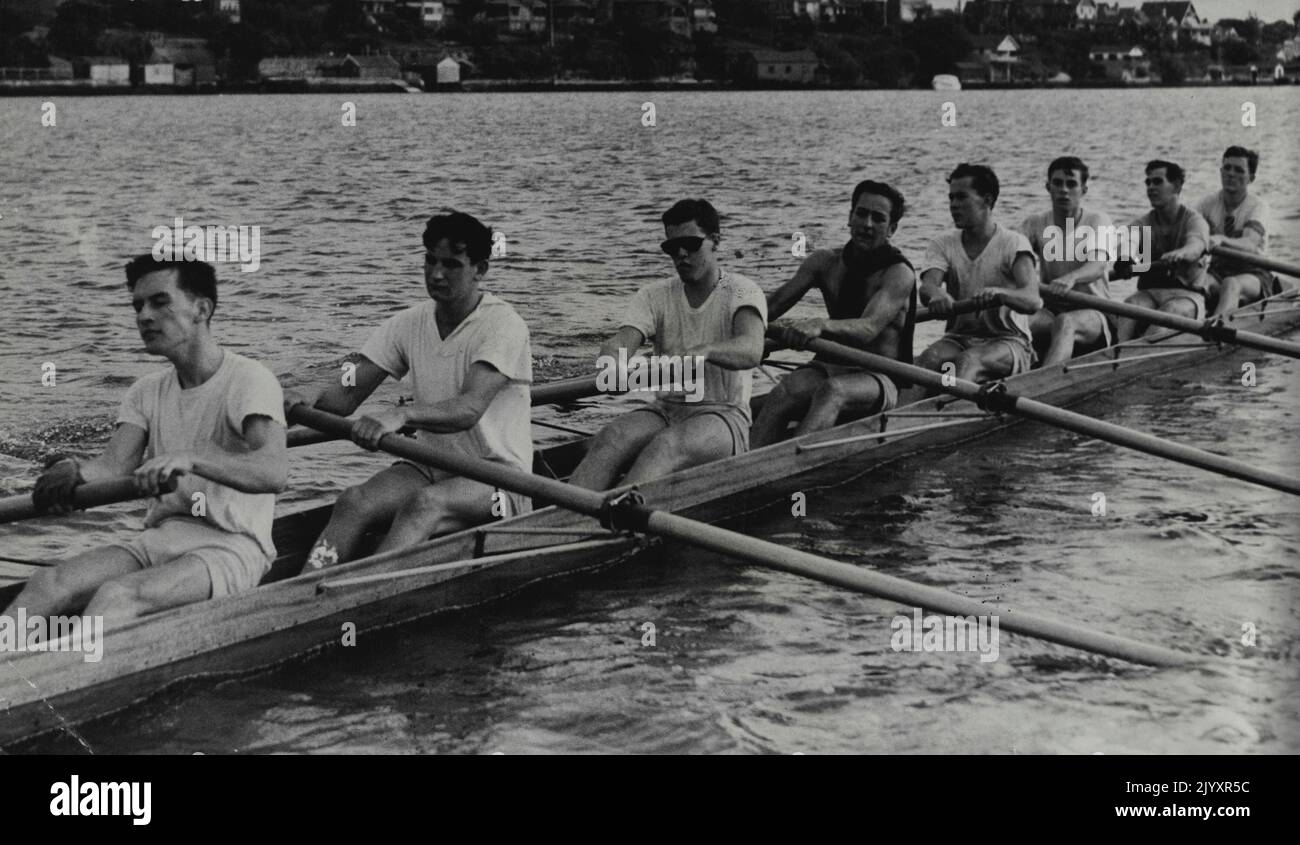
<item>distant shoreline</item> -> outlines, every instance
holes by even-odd
[[[407,86],[399,80],[342,80],[330,79],[208,85],[200,87],[157,85],[105,85],[84,80],[56,81],[0,80],[0,97],[72,95],[77,96],[154,96],[240,94],[400,93],[417,94],[579,92],[622,91],[862,91],[910,91],[933,90],[927,87],[838,86],[832,85],[768,85],[668,80],[564,80],[557,82],[546,80],[467,80],[460,83],[423,89]],[[1248,87],[1261,88],[1300,84],[1300,80],[1261,80],[1255,83],[1232,81],[1186,81],[1178,83],[1129,84],[1105,81],[1083,81],[1060,84],[1023,83],[966,84],[960,91],[1010,90],[1153,89]]]

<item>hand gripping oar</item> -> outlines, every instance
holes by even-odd
[[[1096,310],[1200,336],[1209,342],[1233,344],[1275,353],[1300,359],[1300,344],[1260,334],[1237,329],[1218,321],[1200,321],[1075,291],[1058,292],[1045,285],[1040,288],[1044,299]]]
[[[938,373],[881,356],[822,340],[814,340],[807,345],[810,350],[846,364],[859,366],[971,401],[985,411],[1010,413],[1146,453],[1290,493],[1300,495],[1300,479],[1258,468],[1230,458],[1170,441],[1014,394],[999,383],[981,385],[965,380],[942,376]]]
[[[394,455],[489,484],[601,520],[607,527],[664,537],[709,550],[745,563],[773,568],[906,605],[953,616],[985,616],[997,608],[953,593],[757,539],[641,504],[629,495],[609,496],[480,459],[438,451],[401,436],[386,434],[379,440],[379,448]],[[1215,660],[1088,629],[1072,623],[1017,611],[998,615],[1000,628],[1095,653],[1149,665],[1168,666]],[[299,404],[288,412],[290,421],[345,437],[352,431],[350,420]]]
[[[1244,251],[1236,248],[1222,245],[1208,248],[1207,252],[1216,256],[1244,263],[1248,263],[1278,273],[1300,279],[1300,265],[1291,264],[1273,258]]]
[[[134,477],[119,478],[88,482],[78,485],[73,492],[73,507],[77,510],[136,499],[145,497],[138,491]],[[0,524],[41,516],[56,515],[49,512],[38,512],[30,494],[21,494],[0,499]],[[162,492],[171,492],[175,486],[175,481],[169,480]]]

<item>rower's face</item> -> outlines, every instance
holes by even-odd
[[[991,206],[986,197],[974,190],[971,177],[962,177],[949,182],[949,199],[950,213],[957,228],[967,228],[983,226],[991,210]]]
[[[716,263],[717,235],[709,235],[693,220],[685,223],[675,224],[665,226],[665,251],[672,261],[679,276],[684,282],[693,282],[704,281],[716,273]]]
[[[211,312],[211,301],[205,298],[192,297],[177,286],[177,271],[174,267],[147,273],[137,281],[132,292],[132,305],[136,313],[136,323],[147,352],[158,355],[164,355],[183,346],[203,329]]]
[[[1167,204],[1179,194],[1178,186],[1167,178],[1165,167],[1157,167],[1146,174],[1145,185],[1148,199],[1153,207],[1159,207]]]
[[[1060,169],[1052,172],[1046,184],[1054,208],[1069,215],[1077,213],[1087,189],[1083,182],[1079,171]]]
[[[425,250],[424,274],[427,293],[432,299],[440,303],[458,302],[472,296],[482,275],[486,272],[487,262],[474,263],[466,252],[456,252],[445,237],[436,244],[432,251]]]
[[[1254,179],[1250,176],[1248,160],[1243,157],[1230,157],[1223,160],[1220,171],[1221,182],[1222,188],[1230,193],[1237,193],[1244,189]]]
[[[851,238],[856,245],[865,250],[873,249],[888,243],[893,230],[890,224],[892,205],[888,198],[870,193],[863,193],[859,197],[851,213],[849,223]]]

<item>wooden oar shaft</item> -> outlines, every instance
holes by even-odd
[[[624,529],[663,536],[716,551],[727,557],[761,565],[772,566],[849,589],[897,601],[913,602],[924,609],[961,616],[988,614],[989,607],[935,588],[925,587],[847,564],[788,549],[782,546],[639,505],[629,504],[617,510]],[[390,434],[382,436],[379,448],[391,454],[532,497],[535,501],[552,503],[586,516],[600,518],[610,514],[605,495],[513,469],[502,464],[437,451],[408,439]],[[1137,643],[1057,621],[1018,612],[999,618],[1000,628],[1046,639],[1065,645],[1151,665],[1179,665],[1205,658],[1153,645]],[[350,421],[300,404],[289,411],[289,421],[345,436],[351,429]]]
[[[1300,265],[1292,264],[1269,257],[1226,246],[1221,245],[1209,248],[1209,253],[1220,257],[1254,265],[1269,270],[1300,279]]]
[[[132,477],[119,478],[85,483],[76,487],[73,497],[75,508],[82,509],[142,498]],[[42,515],[37,511],[30,494],[21,494],[0,499],[0,524],[31,518]]]
[[[814,352],[851,364],[870,369],[968,400],[994,411],[1004,411],[1066,429],[1081,434],[1189,465],[1206,469],[1289,493],[1300,495],[1300,479],[1256,467],[1227,457],[1173,442],[1010,393],[986,392],[976,383],[960,379],[946,378],[938,373],[881,356],[821,340],[816,340],[808,345]]]
[[[987,604],[934,587],[919,584],[871,570],[780,546],[666,512],[656,511],[649,519],[648,528],[651,533],[685,542],[723,554],[870,595],[948,615],[960,617],[998,615],[999,628],[1104,655],[1144,664],[1162,666],[1181,665],[1197,660],[1195,656],[1167,648],[1095,631],[1070,623],[1017,611],[1014,616],[998,614]]]
[[[1041,290],[1045,299],[1092,309],[1157,325],[1200,336],[1209,341],[1235,344],[1293,357],[1300,358],[1300,344],[1282,339],[1234,328],[1228,325],[1204,322],[1126,303],[1075,291],[1057,292],[1043,285]]]

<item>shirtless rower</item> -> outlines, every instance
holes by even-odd
[[[1195,207],[1210,226],[1210,247],[1224,246],[1254,254],[1266,255],[1270,214],[1267,203],[1247,190],[1255,179],[1259,161],[1258,152],[1234,144],[1225,150],[1220,167],[1221,190],[1205,197]],[[1209,317],[1213,319],[1274,293],[1275,278],[1271,272],[1240,261],[1215,255],[1211,257],[1207,287],[1211,298],[1217,296],[1217,302]]]
[[[382,435],[414,428],[418,441],[436,450],[496,462],[530,473],[532,468],[530,383],[531,365],[528,327],[511,306],[479,286],[489,268],[492,231],[470,215],[455,212],[430,218],[424,231],[424,283],[429,300],[400,311],[382,324],[359,351],[352,376],[322,388],[286,392],[286,406],[302,403],[342,415],[351,415],[387,377],[411,376],[414,403],[369,411],[353,423],[352,439],[367,449],[376,449]],[[339,497],[329,523],[312,548],[307,564],[310,570],[351,560],[361,552],[361,540],[368,530],[387,530],[378,552],[407,548],[430,537],[531,510],[531,502],[524,497],[423,465],[400,460]]]
[[[1039,260],[1040,282],[1059,292],[1072,291],[1110,299],[1107,280],[1110,263],[1113,259],[1109,249],[1114,230],[1111,218],[1104,212],[1083,208],[1082,201],[1087,192],[1089,169],[1080,158],[1065,155],[1050,162],[1046,187],[1051,201],[1051,209],[1028,217],[1020,226]],[[1113,328],[1108,315],[1090,308],[1052,303],[1045,306],[1031,318],[1030,327],[1036,346],[1046,351],[1041,364],[1045,367],[1064,362],[1075,355],[1112,344]]]
[[[1000,226],[991,216],[1000,190],[997,176],[988,166],[962,163],[949,176],[949,209],[957,230],[930,241],[921,268],[921,298],[934,316],[948,316],[956,299],[971,300],[988,306],[983,310],[949,318],[946,334],[922,353],[916,364],[934,371],[942,371],[945,364],[953,364],[956,378],[979,382],[999,379],[1029,370],[1034,358],[1028,319],[1041,308],[1034,252],[1027,238],[1018,231]],[[923,388],[910,388],[907,399],[924,396]]]
[[[767,306],[759,285],[718,265],[719,213],[704,199],[688,199],[677,202],[661,216],[666,238],[660,246],[675,265],[676,276],[638,289],[617,332],[600,349],[604,361],[635,353],[647,339],[653,339],[655,358],[671,356],[685,362],[703,359],[703,391],[667,391],[602,428],[571,480],[574,485],[602,491],[613,487],[619,473],[628,467],[624,484],[641,483],[675,471],[744,452],[749,446],[751,369],[761,363]]]
[[[127,285],[146,353],[165,357],[172,366],[138,379],[128,390],[117,413],[117,424],[102,455],[84,462],[68,457],[53,464],[38,478],[33,498],[38,510],[68,513],[75,488],[82,483],[133,475],[140,494],[152,497],[142,532],[135,537],[91,549],[34,574],[5,613],[47,616],[84,610],[86,616],[103,616],[105,627],[113,627],[146,614],[252,589],[269,569],[275,553],[271,535],[275,494],[285,488],[287,464],[281,390],[273,374],[259,363],[218,345],[210,326],[217,303],[217,279],[212,266],[200,261],[161,261],[146,253],[126,266]]]
[[[1161,160],[1151,160],[1146,167],[1145,187],[1152,210],[1134,221],[1129,230],[1136,229],[1140,243],[1138,253],[1159,259],[1149,270],[1138,275],[1137,292],[1125,300],[1130,304],[1192,319],[1203,319],[1205,314],[1205,294],[1208,282],[1206,253],[1211,230],[1201,214],[1181,204],[1181,192],[1185,176],[1179,164]],[[1119,317],[1116,337],[1121,344],[1135,338],[1143,326],[1135,318]],[[1154,325],[1149,331],[1160,331]]]
[[[843,248],[817,250],[803,260],[793,279],[768,296],[768,313],[773,319],[785,313],[813,287],[820,289],[829,317],[776,322],[788,347],[801,348],[810,340],[820,337],[911,364],[916,277],[912,264],[889,242],[904,212],[904,197],[888,184],[866,180],[854,187],[849,218],[850,239]],[[792,372],[770,393],[751,431],[752,447],[758,448],[783,439],[790,422],[797,421],[796,436],[832,427],[845,415],[860,417],[890,409],[897,403],[898,390],[889,376],[859,368],[838,365],[818,358]]]

